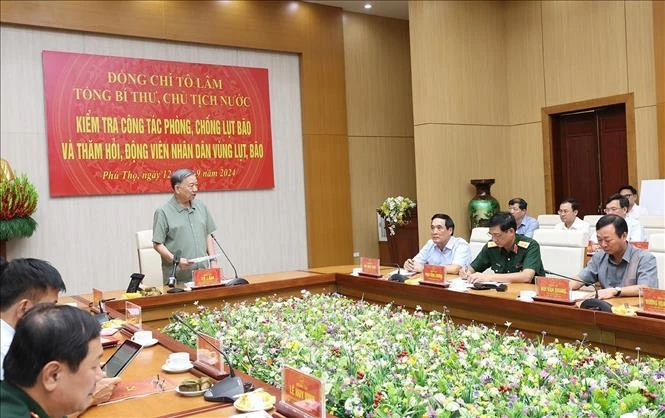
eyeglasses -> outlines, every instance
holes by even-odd
[[[608,214],[616,212],[619,212],[621,208],[614,207],[604,208],[604,213]]]
[[[558,214],[560,215],[564,215],[573,212],[570,210],[558,210]]]
[[[506,231],[501,231],[503,232],[493,233],[487,232],[489,233],[487,233],[489,237],[491,237],[493,239],[497,239],[501,237],[505,232]]]
[[[629,198],[633,196],[635,194],[629,193],[627,194],[621,194],[622,197]]]

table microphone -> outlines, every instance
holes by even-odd
[[[585,300],[580,304],[580,308],[585,309],[601,311],[606,312],[612,312],[612,305],[609,303],[598,298],[598,290],[596,286],[593,286],[595,293],[594,298]],[[546,270],[544,270],[546,274],[550,274],[556,276],[581,283],[586,286],[590,285],[582,280],[567,276],[556,273]]]
[[[232,403],[240,397],[245,391],[243,382],[240,377],[236,376],[232,364],[229,360],[224,351],[218,349],[214,343],[201,333],[195,330],[181,318],[179,314],[175,314],[171,317],[211,345],[211,347],[222,355],[229,368],[229,376],[216,383],[204,392],[204,399],[213,402],[223,402]]]
[[[403,283],[409,278],[406,276],[401,274],[401,269],[399,265],[395,264],[397,268],[397,272],[391,275],[389,279],[390,281],[394,281],[402,283]]]
[[[177,266],[178,266],[182,252],[181,250],[176,250],[173,256],[173,266],[171,275],[168,280],[168,287],[173,288],[176,284],[176,278],[175,278]]]
[[[213,234],[211,233],[210,235],[221,251],[231,266],[233,268],[235,277],[236,278],[232,279],[233,283],[230,282],[226,284],[229,285],[248,284],[247,280],[243,278],[238,277],[238,275],[237,271],[235,267],[228,256],[225,252],[221,245]]]

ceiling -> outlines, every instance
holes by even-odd
[[[368,0],[364,1],[358,0],[333,0],[329,1],[307,0],[303,0],[307,2],[316,3],[341,8],[346,11],[366,14],[394,18],[405,20],[408,20],[408,0]],[[368,3],[372,5],[372,9],[365,9],[364,5]]]

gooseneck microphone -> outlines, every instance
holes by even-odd
[[[244,388],[244,384],[240,377],[236,376],[232,364],[224,351],[217,348],[217,346],[204,335],[194,329],[182,319],[178,313],[175,313],[172,318],[187,328],[208,343],[216,351],[222,355],[229,368],[229,376],[216,383],[207,390],[204,394],[204,399],[213,402],[222,402],[233,403],[241,395],[245,392]]]
[[[210,235],[229,263],[233,269],[234,271],[235,278],[234,280],[239,282],[233,284],[247,284],[248,282],[244,279],[239,277],[236,269],[234,265],[231,261],[227,254],[225,252],[223,248],[214,235],[214,234],[211,233]]]
[[[397,272],[391,275],[389,279],[390,281],[394,281],[402,283],[403,283],[409,278],[406,276],[401,274],[401,269],[399,265],[395,264],[397,268]]]
[[[176,285],[176,278],[175,278],[177,266],[178,266],[182,252],[181,250],[176,250],[173,256],[173,265],[171,275],[168,280],[168,286],[172,288]]]
[[[593,286],[595,294],[593,299],[586,299],[580,304],[580,308],[607,312],[611,312],[612,305],[609,303],[598,298],[598,289],[594,284]],[[544,270],[546,274],[549,274],[567,279],[573,281],[581,283],[586,286],[591,286],[582,280],[560,274],[546,270]]]

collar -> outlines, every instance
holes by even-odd
[[[452,250],[454,246],[456,238],[455,237],[451,235],[445,246],[442,248],[444,249],[440,249],[437,244],[434,244],[435,248],[440,251],[442,252],[447,249],[450,250]]]
[[[29,418],[49,418],[49,416],[39,404],[34,400],[25,392],[19,387],[4,380],[0,382],[2,386],[2,391],[8,394],[12,397],[17,398],[25,405],[30,412]]]
[[[14,338],[13,337],[15,333],[15,332],[14,328],[9,325],[6,321],[0,319],[0,328],[2,335],[3,338],[8,337]]]
[[[195,205],[194,207],[193,201],[190,201],[190,207],[183,207],[178,201],[175,196],[172,196],[169,202],[176,210],[179,213],[184,211],[195,210]]]

